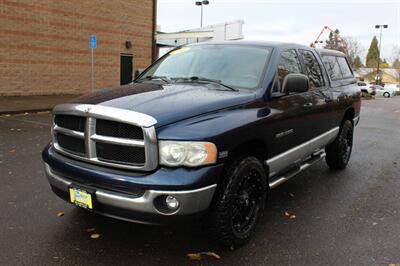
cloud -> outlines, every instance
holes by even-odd
[[[243,33],[246,39],[293,42],[300,43],[307,45],[315,39],[324,25],[340,29],[343,36],[350,36],[359,40],[366,52],[373,36],[379,33],[374,27],[375,24],[389,24],[389,28],[384,31],[382,42],[382,55],[387,58],[391,57],[392,46],[400,42],[400,1],[339,0],[316,0],[298,1],[282,0],[278,1],[272,0],[259,1],[255,0],[242,1],[230,0],[212,0],[208,6],[204,7],[204,24],[207,25],[240,19],[244,20]],[[188,0],[182,1],[158,0],[158,22],[164,31],[175,31],[198,27],[200,23],[200,8],[194,5],[194,1]]]

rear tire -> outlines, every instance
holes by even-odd
[[[349,120],[345,120],[342,125],[338,134],[335,140],[325,148],[326,154],[326,161],[329,167],[333,169],[344,169],[347,165],[351,155],[352,150],[353,138],[353,123]]]
[[[384,92],[386,93],[383,93],[383,96],[387,98],[390,98],[390,94],[388,92]]]
[[[212,237],[222,245],[234,248],[245,244],[250,240],[263,213],[265,206],[267,190],[267,177],[263,165],[256,157],[241,157],[233,161],[228,168],[223,177],[222,181],[217,189],[210,211],[210,215],[205,217],[208,229]]]

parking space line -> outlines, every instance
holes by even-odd
[[[3,119],[8,120],[13,120],[21,122],[25,122],[33,124],[42,125],[51,127],[51,124],[47,123],[40,122],[38,121],[34,121],[22,119],[15,118],[15,117],[10,116],[8,117],[2,117]]]

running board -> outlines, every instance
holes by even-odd
[[[306,169],[310,166],[324,158],[327,154],[322,150],[315,152],[311,157],[307,159],[299,166],[297,166],[284,173],[278,178],[274,181],[270,183],[269,184],[270,188],[274,188],[285,182],[294,176]]]

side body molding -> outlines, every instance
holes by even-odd
[[[265,161],[269,167],[270,171],[269,177],[273,176],[277,174],[292,164],[299,162],[316,151],[322,148],[331,142],[335,139],[339,131],[339,127],[336,127],[318,136],[295,147],[285,152],[275,156]]]

